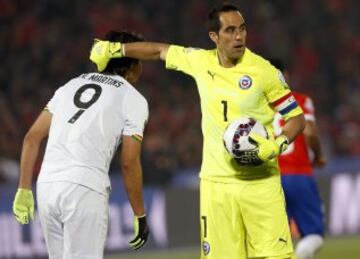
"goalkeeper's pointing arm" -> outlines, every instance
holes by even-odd
[[[98,71],[101,72],[105,69],[107,64],[111,58],[116,58],[127,57],[134,58],[142,60],[165,60],[168,49],[170,45],[165,43],[143,42],[124,43],[116,42],[112,42],[95,39],[93,46],[90,53],[90,60],[97,65]]]
[[[135,58],[142,60],[165,60],[168,49],[170,45],[168,44],[163,43],[145,42],[136,42],[132,43],[128,43],[122,44],[123,52],[124,56],[128,57]]]

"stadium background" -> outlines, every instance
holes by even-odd
[[[71,78],[94,68],[87,60],[93,37],[102,37],[108,29],[124,29],[141,33],[150,41],[161,41],[189,46],[207,48],[212,47],[205,28],[206,15],[216,1],[187,0],[177,1],[149,0],[127,1],[103,0],[88,1],[22,0],[0,0],[0,59],[2,64],[0,71],[0,244],[0,258],[31,257],[44,257],[44,247],[37,221],[29,227],[20,228],[13,219],[11,213],[11,204],[16,188],[22,139],[26,131],[57,88]],[[360,69],[359,0],[296,0],[250,1],[234,1],[243,11],[247,24],[249,48],[264,56],[282,58],[292,71],[291,88],[309,94],[315,101],[322,142],[329,162],[326,168],[316,172],[325,204],[328,242],[319,258],[360,258],[359,244],[360,222]],[[200,129],[200,111],[195,84],[190,78],[164,69],[164,64],[157,62],[145,62],[139,89],[148,100],[150,107],[150,119],[144,137],[143,160],[147,202],[151,215],[152,240],[144,251],[134,258],[166,258],[168,254],[156,254],[157,250],[176,249],[169,252],[173,258],[196,258],[199,235],[198,228],[198,204],[197,174],[201,159],[202,139]],[[120,184],[118,163],[115,159],[110,170],[117,191],[112,194],[111,228],[107,251],[115,259],[120,252],[122,258],[126,258],[126,243],[131,235],[131,214]],[[191,249],[179,250],[184,247],[196,247]],[[37,173],[41,162],[41,158],[37,164]]]

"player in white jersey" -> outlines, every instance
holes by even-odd
[[[27,224],[34,216],[34,201],[31,187],[34,166],[41,142],[48,136],[48,141],[37,185],[37,202],[40,219],[50,258],[102,258],[108,227],[108,201],[110,190],[110,183],[108,172],[113,155],[119,144],[122,143],[120,158],[124,183],[134,214],[134,227],[135,237],[129,244],[135,249],[142,247],[147,240],[149,233],[146,221],[142,190],[142,169],[140,161],[141,143],[145,124],[148,118],[148,105],[146,99],[132,86],[141,74],[141,64],[139,60],[130,58],[114,58],[107,65],[104,72],[83,74],[71,80],[56,91],[54,95],[28,132],[24,139],[21,158],[21,168],[19,184],[13,205],[13,211],[16,218],[21,224]],[[130,33],[110,31],[106,36],[108,40],[129,42],[142,41],[141,37]]]

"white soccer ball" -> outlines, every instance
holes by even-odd
[[[266,128],[258,121],[252,118],[242,117],[231,122],[225,130],[223,138],[225,147],[229,154],[234,158],[237,163],[241,165],[252,166],[256,166],[262,163],[258,156],[258,149],[257,144],[253,141],[249,139],[249,133],[254,132],[268,139],[268,134]]]

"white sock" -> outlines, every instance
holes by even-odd
[[[298,243],[295,250],[295,253],[298,259],[310,259],[314,258],[315,253],[319,250],[319,248],[323,245],[324,241],[322,236],[317,234],[311,234],[302,238]]]

